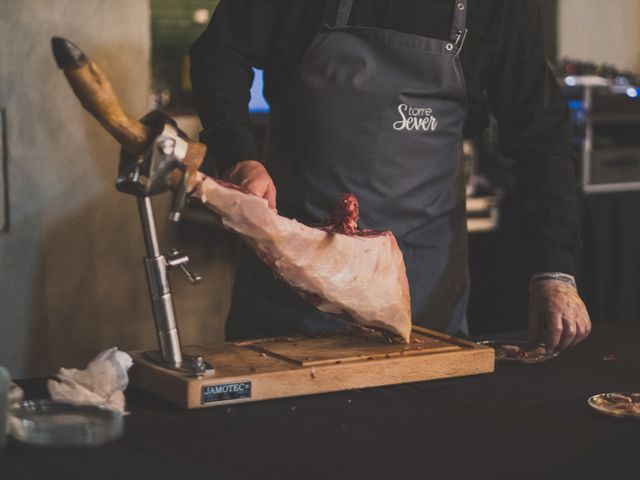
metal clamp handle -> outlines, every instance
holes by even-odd
[[[186,265],[189,263],[189,257],[175,249],[171,249],[165,254],[166,264],[168,268],[173,269],[179,267],[185,275],[189,281],[194,286],[198,284],[202,281],[202,277],[198,274],[189,270]]]

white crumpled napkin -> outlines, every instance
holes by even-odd
[[[23,399],[23,390],[16,384],[10,381],[11,378],[9,372],[4,368],[0,366],[0,449],[6,444],[7,433],[10,431],[11,416],[9,413],[12,408],[19,406]]]
[[[8,403],[9,407],[18,406],[22,402],[24,397],[24,393],[22,389],[16,384],[12,382],[9,386],[8,395]]]
[[[100,353],[97,357],[88,364],[85,370],[61,368],[56,376],[57,380],[49,380],[46,385],[53,400],[98,405],[124,413],[125,403],[124,391],[129,383],[127,373],[133,362],[129,355],[114,347]]]

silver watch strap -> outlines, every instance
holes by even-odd
[[[554,280],[563,282],[571,285],[575,288],[577,288],[576,282],[574,277],[568,274],[563,273],[559,272],[541,272],[533,275],[530,280],[530,284],[531,284],[547,280]]]

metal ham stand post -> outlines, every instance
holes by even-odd
[[[151,126],[157,134],[143,154],[136,158],[122,150],[120,158],[116,187],[119,191],[136,196],[142,227],[146,252],[144,261],[159,347],[159,352],[145,352],[146,356],[164,367],[174,369],[193,376],[200,376],[215,369],[200,356],[190,356],[182,353],[168,273],[171,269],[180,268],[193,286],[201,282],[200,276],[191,272],[187,267],[189,257],[173,248],[163,255],[160,251],[152,205],[150,197],[169,191],[169,178],[178,168],[182,173],[182,179],[178,188],[174,193],[169,219],[174,222],[179,221],[181,212],[186,200],[187,170],[182,161],[186,154],[187,146],[186,135],[178,129],[174,121],[162,113],[155,111],[145,116],[141,121],[145,124]]]

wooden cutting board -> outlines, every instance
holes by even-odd
[[[464,376],[492,372],[494,368],[494,350],[485,346],[414,326],[410,343],[406,345],[390,343],[379,333],[363,333],[312,338],[297,337],[275,338],[200,346],[184,347],[184,353],[195,356],[200,355],[215,368],[214,372],[197,378],[157,365],[141,352],[131,353],[135,361],[130,373],[132,384],[186,408],[199,408],[270,399]]]

